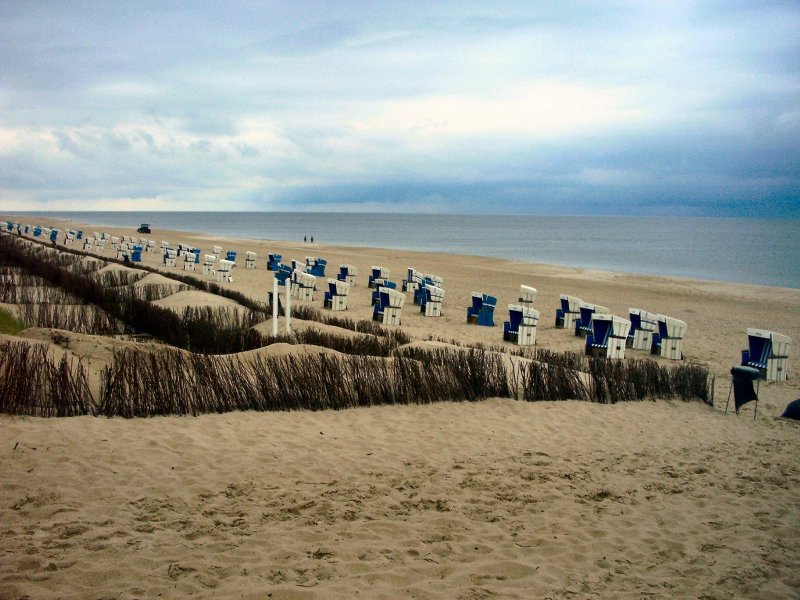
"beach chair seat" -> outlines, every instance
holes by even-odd
[[[627,341],[627,346],[633,349],[650,351],[652,344],[652,337],[658,330],[658,315],[641,309],[633,308],[629,308],[629,319],[631,322],[631,326]]]
[[[347,283],[351,286],[354,286],[357,273],[357,269],[355,266],[347,264],[340,264],[339,269],[339,273],[337,276],[337,280],[342,281]]]
[[[380,286],[374,284],[376,279],[388,280],[390,272],[388,268],[377,266],[371,266],[371,274],[368,280],[368,288],[376,288]]]
[[[603,357],[611,359],[624,359],[627,339],[631,324],[630,320],[606,313],[594,313],[591,320],[592,326],[592,332],[586,336],[585,351],[587,355],[595,357]]]
[[[420,312],[427,317],[440,317],[442,314],[442,305],[445,292],[442,288],[429,284],[424,286],[424,298],[420,305]]]
[[[324,295],[324,299],[323,304],[325,308],[329,308],[334,311],[338,311],[347,310],[347,305],[349,294],[350,284],[345,281],[341,281],[328,278],[328,290]]]
[[[792,339],[787,336],[770,331],[748,328],[747,332],[748,338],[748,349],[742,351],[741,360],[741,365],[758,369],[762,374],[763,379],[770,381],[785,381],[788,377],[788,354]]]
[[[278,271],[282,258],[282,254],[270,253],[269,255],[268,253],[267,268],[268,271]]]
[[[536,332],[540,315],[539,311],[524,305],[516,304],[509,304],[509,321],[504,322],[503,339],[521,346],[529,346],[535,344],[536,336]]]
[[[217,275],[217,281],[221,283],[233,283],[232,274],[235,263],[227,259],[219,259],[218,264],[216,275]]]
[[[579,317],[575,324],[575,336],[584,337],[592,332],[592,327],[591,323],[593,315],[598,313],[607,314],[611,311],[606,307],[586,302],[581,302],[579,305]]]
[[[652,335],[651,353],[672,360],[679,360],[683,358],[682,348],[683,338],[686,332],[687,325],[684,321],[663,315],[658,315],[658,331]]]
[[[212,254],[204,254],[203,271],[203,275],[208,276],[212,276],[216,274],[216,269],[215,269],[217,257]]]
[[[580,317],[580,305],[583,301],[579,298],[565,294],[560,294],[560,300],[561,308],[556,310],[555,328],[562,328],[574,331],[575,323]]]
[[[404,294],[396,289],[382,286],[378,288],[379,296],[379,302],[374,306],[373,313],[373,319],[387,325],[401,325],[401,312],[405,299]]]
[[[467,308],[467,323],[474,324],[484,326],[494,327],[493,314],[497,301],[495,297],[480,293],[472,292],[472,306]]]
[[[246,269],[255,269],[256,265],[257,253],[249,251],[246,254],[246,258],[245,265]]]

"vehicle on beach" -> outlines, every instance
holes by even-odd
[[[140,226],[137,230],[138,234],[139,233],[151,234],[151,230],[149,224],[144,223],[140,225]]]

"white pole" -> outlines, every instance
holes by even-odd
[[[272,333],[273,337],[277,337],[278,333],[278,308],[279,296],[278,281],[277,277],[273,277],[272,314],[273,320],[272,329]]]
[[[289,334],[291,333],[290,323],[291,315],[291,291],[292,283],[291,278],[287,278],[285,281],[286,294],[285,313],[286,333]]]

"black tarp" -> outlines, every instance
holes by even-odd
[[[735,407],[737,413],[742,405],[754,400],[759,400],[752,383],[760,378],[760,372],[756,369],[748,367],[732,367],[731,372],[733,379],[732,383],[734,395]]]
[[[796,420],[800,420],[800,399],[796,399],[788,404],[784,412],[781,416],[785,418],[788,418]]]

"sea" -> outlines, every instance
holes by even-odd
[[[448,214],[278,212],[30,212],[31,221],[39,216],[44,223],[48,217],[107,226],[136,228],[142,223],[149,223],[156,239],[160,228],[228,237],[293,241],[313,238],[316,243],[363,247],[376,247],[495,257],[527,262],[655,275],[665,275],[794,288],[800,288],[800,220],[702,217],[460,215]]]

